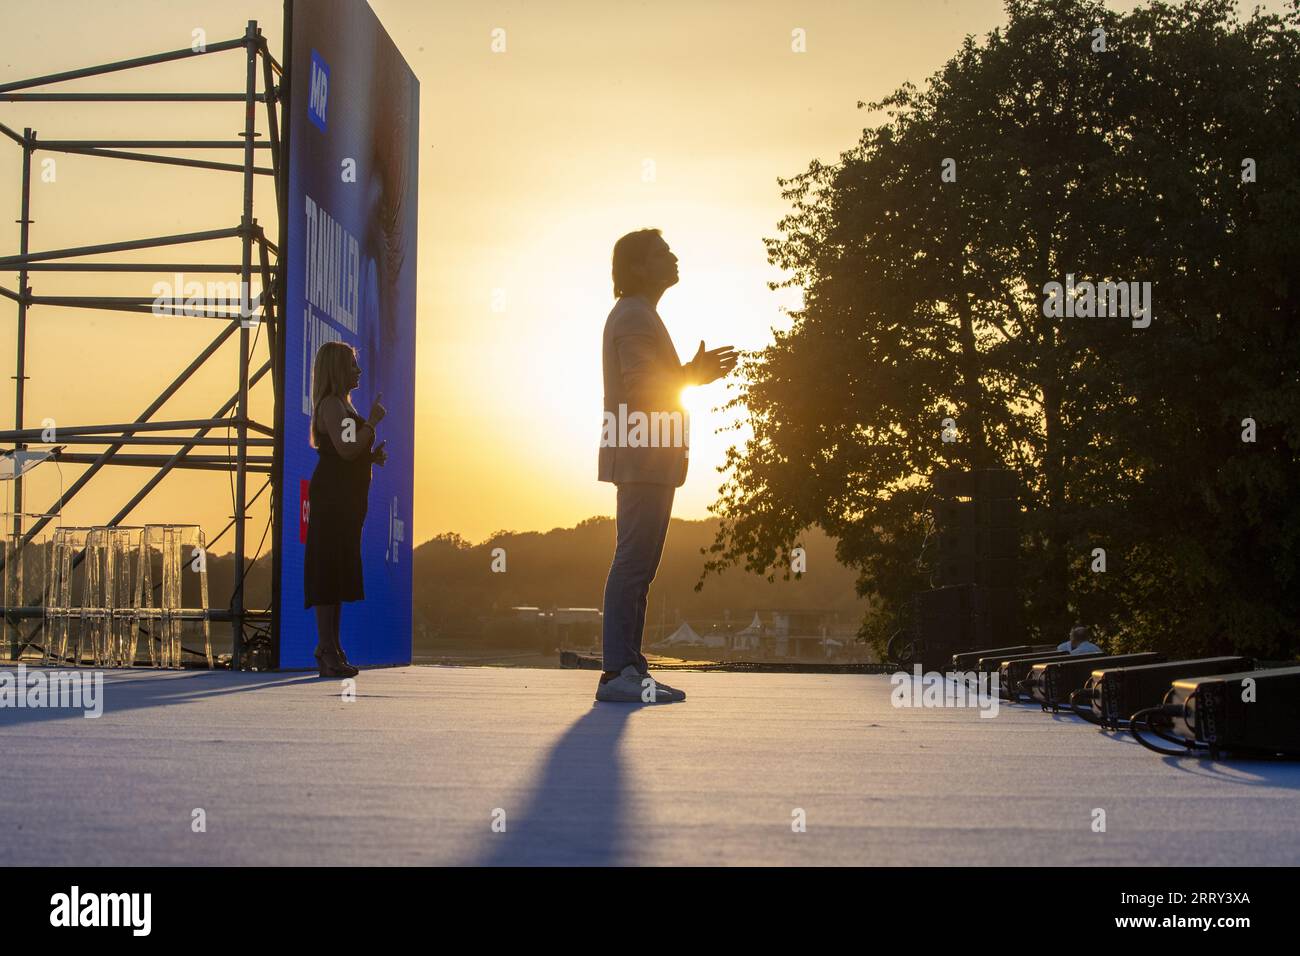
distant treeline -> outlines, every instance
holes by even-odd
[[[517,606],[601,608],[603,589],[615,542],[614,519],[595,516],[572,528],[559,528],[546,532],[500,532],[475,545],[454,534],[439,535],[414,549],[414,629],[416,645],[473,640],[481,632],[484,619]],[[701,591],[694,590],[705,560],[700,550],[711,544],[719,530],[716,519],[693,521],[673,519],[658,574],[650,592],[647,629],[657,627],[662,618],[670,628],[682,620],[696,623],[722,619],[728,611],[737,627],[747,624],[756,608],[838,611],[842,625],[852,632],[860,624],[866,604],[854,595],[854,572],[835,561],[833,544],[818,531],[804,539],[806,572],[787,581],[778,574],[773,581],[737,570],[709,579]],[[500,548],[494,564],[506,570],[493,572],[494,550]]]
[[[417,656],[422,649],[471,653],[496,621],[516,606],[601,608],[605,578],[615,545],[614,519],[595,516],[574,527],[541,532],[498,532],[476,545],[453,533],[439,535],[414,548],[413,635]],[[694,521],[673,519],[659,572],[650,592],[647,631],[655,634],[662,618],[671,630],[683,619],[698,627],[722,619],[729,612],[736,627],[744,627],[757,609],[814,610],[834,612],[841,628],[852,633],[860,624],[868,604],[854,596],[855,573],[836,562],[832,543],[818,531],[808,535],[804,543],[807,572],[786,582],[778,575],[773,581],[737,570],[709,578],[701,591],[694,590],[705,560],[700,551],[712,542],[718,530],[717,519]],[[229,554],[208,556],[209,592],[212,606],[227,606],[231,592],[233,563]],[[269,607],[271,554],[265,553],[253,566],[245,583],[246,605],[254,610]],[[229,626],[219,623],[212,630],[218,652],[229,651]],[[504,549],[504,572],[493,572],[494,550]]]

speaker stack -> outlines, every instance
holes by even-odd
[[[956,652],[974,647],[974,585],[954,585],[916,593],[913,597],[913,609],[912,660],[906,663],[921,663],[925,670],[937,670]]]
[[[1018,558],[1020,534],[1020,513],[1015,472],[1004,469],[959,470],[946,468],[932,476],[934,533],[937,542],[934,563],[934,588],[913,595],[912,661],[920,661],[926,669],[940,668],[955,654],[976,648],[1019,645],[1021,635]]]

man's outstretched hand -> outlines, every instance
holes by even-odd
[[[725,376],[735,367],[739,356],[733,346],[725,346],[706,351],[704,341],[701,340],[698,350],[690,365],[695,384],[707,384]]]

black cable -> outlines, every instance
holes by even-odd
[[[886,647],[886,659],[894,662],[900,666],[906,666],[915,660],[915,646],[914,642],[908,646],[909,653],[905,658],[896,653],[896,643],[900,638],[909,637],[906,628],[898,628],[890,638]]]
[[[1094,679],[1090,676],[1083,688],[1075,691],[1070,694],[1068,705],[1073,714],[1095,725],[1103,725],[1103,721],[1092,712],[1092,700],[1088,701],[1086,705],[1079,703],[1079,699],[1086,694],[1092,696],[1095,700],[1095,688]],[[1081,706],[1085,706],[1086,710],[1080,710]]]
[[[1172,685],[1162,699],[1162,705],[1177,709],[1173,716],[1184,716],[1187,704],[1191,697],[1181,705],[1170,704],[1170,699],[1174,692]],[[1189,746],[1186,741],[1163,731],[1159,727],[1151,726],[1150,731],[1163,740],[1178,745]]]
[[[1150,742],[1143,737],[1141,728],[1145,727],[1150,732],[1168,740],[1151,726],[1147,715],[1157,713],[1164,715],[1170,715],[1163,704],[1155,707],[1145,708],[1134,713],[1129,720],[1129,731],[1140,744],[1146,748],[1162,755],[1181,757],[1193,753],[1192,748],[1184,743],[1182,750],[1175,750],[1161,747]]]
[[[1195,753],[1196,741],[1188,742],[1165,733],[1151,723],[1151,715],[1174,717],[1185,716],[1187,705],[1195,695],[1195,692],[1182,704],[1173,704],[1168,701],[1175,690],[1171,687],[1165,695],[1161,704],[1156,706],[1142,709],[1131,715],[1129,719],[1129,730],[1138,742],[1148,749],[1163,755],[1182,757]],[[1142,730],[1144,726],[1148,732],[1167,742],[1183,747],[1183,750],[1172,750],[1156,746],[1142,737]]]
[[[1010,679],[1011,671],[1012,670],[1008,669],[1008,679],[1007,683],[1008,699],[1012,704],[1020,704],[1022,694],[1026,693],[1023,686],[1029,675],[1024,678],[1017,680]]]
[[[1047,704],[1046,682],[1045,679],[1034,679],[1032,668],[1018,684],[1017,689],[1018,693],[1029,698],[1031,701],[1035,700],[1034,691],[1037,687],[1043,689],[1043,701],[1040,702],[1043,710],[1046,710]]]
[[[924,559],[929,540],[934,531],[935,525],[932,513],[928,510],[936,497],[932,492],[922,504],[922,515],[926,525],[919,553],[915,562],[915,567],[918,572],[924,569]],[[933,573],[929,572],[926,577],[931,589],[934,585]]]

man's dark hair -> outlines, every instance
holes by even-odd
[[[614,245],[612,259],[612,273],[614,293],[616,298],[641,291],[634,270],[645,262],[655,245],[654,239],[661,238],[661,231],[657,229],[643,229],[623,235]]]

